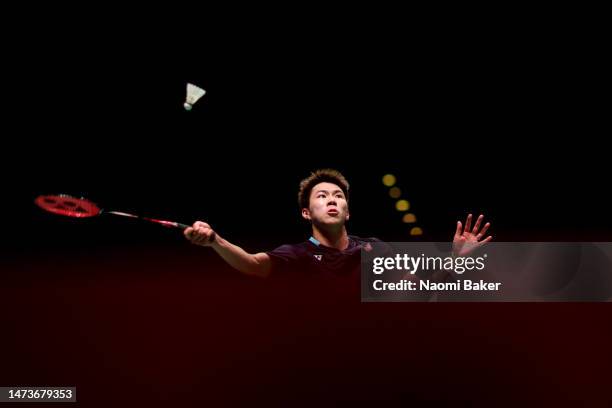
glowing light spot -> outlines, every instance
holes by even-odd
[[[406,200],[400,200],[396,202],[396,209],[399,211],[407,211],[410,207],[410,205],[408,201]]]
[[[382,180],[384,185],[388,187],[392,187],[396,182],[396,177],[392,174],[387,174],[385,175],[384,175]]]
[[[397,187],[392,187],[389,192],[390,197],[396,199],[400,197],[401,195],[401,190]]]
[[[410,235],[415,236],[419,236],[423,234],[423,232],[421,228],[419,227],[413,227],[410,232]]]
[[[416,217],[415,215],[411,213],[408,213],[404,215],[402,220],[403,220],[404,223],[415,223],[416,221]]]

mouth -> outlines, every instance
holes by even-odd
[[[329,215],[334,216],[339,214],[339,211],[337,209],[333,208],[329,209],[327,211],[328,216]]]

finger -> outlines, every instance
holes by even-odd
[[[473,234],[477,234],[480,227],[480,225],[484,217],[481,213],[476,222],[472,231]]]
[[[205,245],[206,243],[206,237],[201,235],[198,235],[193,241],[194,244],[201,245]]]
[[[462,224],[459,220],[457,223],[457,226],[455,235],[460,235],[458,236],[462,235]]]
[[[478,241],[479,240],[483,237],[490,226],[490,223],[486,223],[482,230],[480,232],[477,236]]]
[[[183,231],[184,235],[187,239],[191,239],[194,232],[194,228],[192,227],[188,227]]]
[[[465,225],[464,231],[468,232],[470,231],[472,216],[472,214],[469,214],[467,217]]]
[[[204,222],[200,221],[196,221],[193,225],[194,228],[204,227],[205,228],[210,228],[210,225]]]
[[[479,242],[480,245],[482,245],[486,243],[491,241],[492,240],[492,236],[488,236],[487,238],[482,241]]]

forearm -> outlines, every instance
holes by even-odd
[[[247,275],[261,277],[267,277],[270,273],[270,260],[268,255],[264,253],[252,254],[248,253],[240,247],[231,243],[220,236],[217,235],[212,247],[230,266]]]

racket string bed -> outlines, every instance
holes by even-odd
[[[97,216],[103,213],[107,214],[138,219],[158,224],[166,227],[184,229],[189,228],[189,225],[176,222],[145,217],[118,211],[106,211],[91,201],[83,197],[79,198],[64,194],[56,195],[41,195],[35,199],[35,203],[44,210],[55,214],[60,215],[77,218],[83,218]]]

